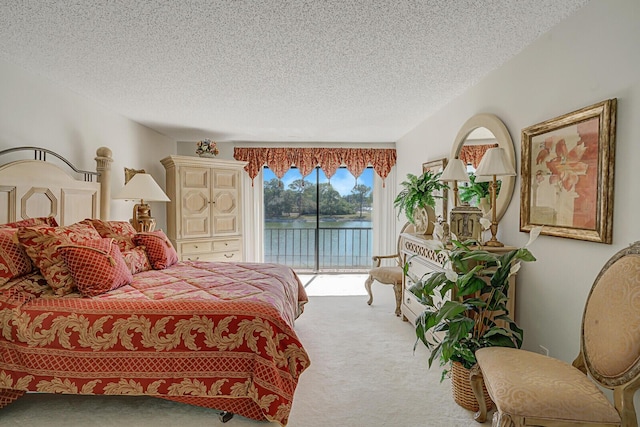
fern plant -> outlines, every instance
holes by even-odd
[[[407,179],[400,184],[403,188],[394,200],[394,206],[398,211],[398,218],[404,212],[409,222],[415,225],[415,213],[417,209],[428,206],[435,207],[436,199],[442,197],[433,193],[449,187],[446,184],[440,181],[441,172],[435,173],[431,171],[425,171],[422,175],[418,176],[411,174],[407,174]]]

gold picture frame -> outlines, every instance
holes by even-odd
[[[436,199],[436,205],[434,209],[436,214],[437,219],[441,217],[444,222],[448,222],[448,191],[446,188],[442,190],[435,192],[434,195],[438,196]],[[431,161],[423,163],[422,166],[423,173],[430,170],[434,174],[443,172],[447,164],[447,158],[442,158],[440,159]]]
[[[541,234],[611,244],[612,240],[615,150],[617,100],[613,98],[526,128],[522,130],[521,151],[521,174],[522,178],[521,193],[520,230],[528,232],[534,227],[543,226]]]

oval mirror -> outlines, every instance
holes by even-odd
[[[485,146],[495,144],[504,149],[510,162],[516,169],[515,156],[515,151],[513,143],[509,133],[505,125],[497,116],[490,114],[479,114],[472,117],[464,123],[457,135],[452,148],[450,158],[459,158],[460,152],[464,146],[484,145]],[[496,202],[496,217],[498,221],[502,218],[511,200],[515,184],[515,176],[500,177],[501,182]]]

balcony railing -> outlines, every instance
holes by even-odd
[[[287,265],[299,270],[324,271],[360,271],[371,268],[372,263],[372,227],[360,227],[338,228],[334,227],[304,228],[290,227],[292,228],[266,228],[264,237],[265,245],[265,261]]]

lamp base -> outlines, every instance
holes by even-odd
[[[495,241],[491,240],[489,241],[484,243],[483,246],[494,247],[503,247],[504,245],[503,243],[496,240]]]
[[[137,232],[149,232],[155,229],[156,222],[155,218],[150,216],[150,205],[143,203],[134,205],[133,211],[133,218],[129,221]]]

